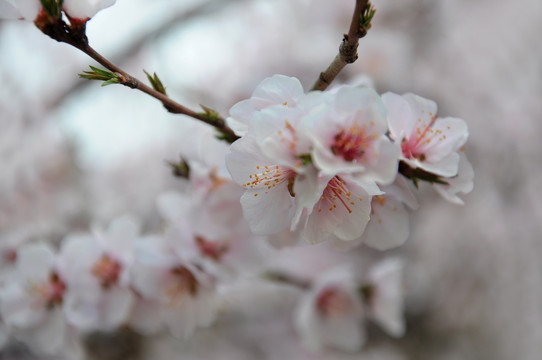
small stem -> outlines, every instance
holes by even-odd
[[[44,33],[57,41],[66,43],[80,50],[109,70],[115,73],[118,77],[119,83],[130,88],[139,90],[159,100],[169,112],[176,114],[183,114],[204,122],[218,129],[222,138],[232,142],[238,139],[232,129],[227,126],[224,119],[217,115],[212,117],[208,116],[204,113],[198,113],[176,102],[164,94],[153,89],[115,65],[91,47],[85,34],[86,22],[80,23],[74,21],[69,25],[59,18],[50,18],[43,10],[35,21],[35,25]]]
[[[339,48],[339,52],[332,62],[325,71],[321,73],[318,79],[313,86],[311,90],[325,90],[345,66],[356,61],[358,57],[357,50],[360,38],[365,37],[367,30],[361,26],[361,15],[365,12],[369,5],[369,0],[356,0],[356,4],[352,18],[348,34],[345,34],[342,42]]]
[[[112,63],[87,44],[75,44],[73,45],[82,51],[109,70],[118,74],[120,79],[121,84],[131,88],[139,90],[159,100],[170,113],[186,115],[206,123],[237,139],[238,138],[230,128],[226,124],[223,118],[219,117],[215,119],[211,119],[192,110],[176,102],[167,96],[146,85],[136,78],[127,73]]]

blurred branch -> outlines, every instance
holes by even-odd
[[[325,90],[345,66],[356,61],[358,57],[357,50],[359,43],[359,39],[365,36],[368,30],[371,26],[371,21],[375,13],[374,9],[368,0],[356,0],[356,4],[353,15],[348,34],[345,34],[341,44],[339,48],[339,52],[332,62],[325,71],[321,73],[318,79],[311,90]]]

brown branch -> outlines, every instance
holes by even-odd
[[[358,57],[357,50],[359,42],[359,39],[365,36],[367,32],[367,28],[364,27],[362,23],[362,15],[367,12],[370,6],[369,0],[356,0],[356,4],[352,18],[348,34],[345,34],[341,44],[339,48],[339,52],[332,62],[324,72],[321,72],[319,77],[313,86],[311,90],[325,90],[345,66],[356,61]]]
[[[120,84],[143,92],[159,100],[170,113],[187,115],[193,118],[204,122],[216,128],[232,138],[237,139],[237,137],[231,129],[226,124],[224,119],[218,116],[213,118],[206,116],[202,113],[198,113],[176,102],[164,94],[146,85],[139,80],[118,67],[112,63],[96,51],[88,44],[72,44],[109,70],[119,75]]]
[[[168,19],[162,19],[156,26],[147,33],[143,34],[138,37],[132,37],[125,42],[126,47],[109,57],[112,62],[121,66],[128,60],[131,60],[138,55],[149,41],[157,39],[180,26],[183,26],[200,17],[210,15],[223,9],[232,4],[247,2],[248,0],[210,0],[204,3],[195,5],[191,8],[174,15]],[[67,87],[60,93],[54,94],[54,98],[48,100],[47,106],[51,108],[58,107],[68,96],[90,84],[90,82],[75,81],[71,84],[67,84]]]
[[[111,62],[91,47],[85,34],[85,29],[86,23],[73,23],[68,25],[61,19],[50,18],[43,11],[35,22],[36,26],[44,33],[57,41],[69,44],[85,53],[100,64],[117,75],[120,84],[143,92],[159,100],[170,113],[186,115],[206,123],[216,128],[221,133],[220,137],[225,140],[232,142],[240,138],[226,124],[225,120],[215,113],[210,117],[207,110],[203,113],[198,113],[176,102],[164,94],[146,85]]]

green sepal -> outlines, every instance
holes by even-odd
[[[92,71],[85,71],[81,74],[78,74],[79,77],[90,80],[95,80],[104,81],[101,86],[106,86],[108,85],[120,83],[120,80],[118,75],[112,72],[105,70],[89,65]]]
[[[371,23],[376,11],[372,4],[369,2],[360,17],[360,31],[364,34],[370,29],[372,25]]]
[[[61,18],[61,15],[63,0],[40,0],[40,1],[45,12],[51,17],[57,19]]]
[[[147,71],[143,70],[145,73],[148,79],[154,90],[155,90],[167,96],[166,91],[166,90],[163,84],[157,75],[156,72],[151,76]]]
[[[225,141],[231,144],[232,143],[239,139],[239,138],[237,135],[226,132],[221,129],[215,129],[217,130],[217,134],[215,136],[216,139],[220,140]]]
[[[297,157],[302,160],[302,165],[305,166],[306,166],[312,163],[313,161],[311,155],[312,154],[300,154],[302,155],[298,155]]]
[[[200,115],[212,121],[218,121],[220,118],[220,116],[218,112],[204,105],[201,105],[200,103],[200,107],[205,111],[202,113],[197,113]]]
[[[399,161],[399,173],[400,173],[412,181],[418,189],[418,181],[422,181],[444,185],[450,185],[438,175],[428,172],[420,168],[414,168],[416,169],[411,168],[408,164],[403,161]]]
[[[187,161],[182,157],[181,157],[179,161],[180,162],[172,162],[168,161],[167,163],[171,168],[174,176],[182,178],[189,179],[190,171],[190,167]]]

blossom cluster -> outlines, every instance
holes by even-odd
[[[265,282],[267,271],[277,266],[264,260],[281,256],[277,250],[251,235],[241,223],[236,227],[231,225],[241,218],[240,205],[230,207],[229,220],[223,223],[219,221],[199,224],[191,215],[196,209],[201,214],[219,220],[213,213],[224,215],[224,208],[235,196],[235,184],[219,178],[215,171],[202,172],[199,178],[195,169],[189,193],[172,192],[162,194],[157,200],[158,212],[164,220],[160,230],[148,235],[141,235],[141,225],[134,217],[126,215],[112,221],[106,229],[96,226],[89,232],[71,233],[64,238],[57,250],[44,241],[28,243],[5,252],[7,262],[3,266],[0,287],[0,313],[5,331],[37,352],[55,355],[66,352],[70,344],[79,344],[81,336],[94,331],[110,332],[126,326],[144,335],[160,334],[165,328],[177,338],[188,338],[196,328],[212,325],[221,307],[221,295],[233,291],[236,282],[244,278],[255,278]],[[310,350],[317,351],[327,346],[347,351],[358,351],[365,341],[364,322],[371,319],[393,336],[401,336],[404,331],[402,308],[403,304],[402,263],[397,259],[387,259],[362,274],[352,265],[342,264],[316,274],[302,286],[298,305],[294,312],[294,324],[303,343]],[[191,162],[194,169],[197,162]]]
[[[232,106],[226,124],[239,138],[230,145],[213,138],[213,129],[194,127],[181,146],[182,162],[173,166],[184,183],[184,191],[165,192],[155,201],[161,224],[143,234],[144,223],[128,215],[113,220],[106,229],[96,225],[88,232],[67,233],[56,249],[47,241],[2,247],[0,287],[0,316],[7,333],[37,351],[55,355],[80,336],[94,331],[111,332],[126,326],[146,336],[166,329],[179,339],[189,337],[196,328],[212,325],[221,309],[221,298],[239,279],[278,280],[297,286],[300,293],[292,321],[302,343],[313,352],[329,346],[346,351],[359,351],[366,339],[364,323],[370,319],[395,338],[404,335],[402,261],[391,257],[360,272],[356,265],[336,256],[363,244],[382,251],[402,245],[409,236],[409,211],[418,208],[417,191],[422,184],[430,184],[441,196],[452,203],[463,204],[459,195],[472,191],[474,172],[463,150],[469,134],[464,119],[439,116],[435,102],[413,94],[378,93],[369,86],[342,86],[329,91],[305,91],[298,79],[277,74],[259,83],[251,97]],[[51,9],[55,8],[57,16],[66,15],[72,25],[83,24],[99,10],[113,4],[114,0],[57,1],[19,0],[0,0],[0,17],[33,20],[42,30],[51,24]],[[328,242],[333,249],[325,248],[335,265],[312,271],[308,279],[296,281],[297,274],[288,274],[273,263],[285,248],[315,245]]]
[[[430,182],[443,197],[455,203],[463,203],[457,194],[471,192],[474,171],[462,151],[469,133],[465,121],[457,118],[441,118],[433,101],[412,94],[398,95],[390,92],[381,96],[369,87],[354,87],[344,86],[334,91],[313,91],[305,94],[298,79],[277,75],[263,81],[256,89],[250,99],[242,101],[232,107],[228,124],[241,138],[231,145],[231,151],[226,160],[233,180],[246,189],[241,199],[244,215],[253,233],[261,235],[270,235],[288,231],[311,244],[330,241],[340,247],[347,248],[363,243],[381,250],[401,245],[408,237],[409,230],[406,206],[414,210],[418,205],[412,189],[421,181]]]

